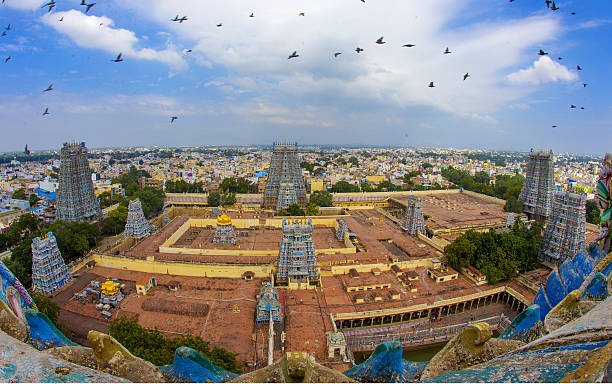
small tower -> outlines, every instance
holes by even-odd
[[[336,232],[336,239],[342,242],[344,241],[345,234],[349,232],[348,225],[344,219],[339,219],[338,222],[338,228]]]
[[[558,192],[554,194],[553,206],[543,236],[539,253],[540,259],[550,263],[559,265],[563,263],[566,259],[586,250],[586,215],[585,211],[586,195],[566,192]]]
[[[281,311],[281,307],[278,296],[278,293],[275,287],[269,282],[265,282],[262,287],[258,296],[256,315],[256,323],[268,323],[271,316],[274,323],[282,323]]]
[[[276,282],[280,285],[290,286],[294,283],[301,287],[302,283],[314,286],[319,285],[319,270],[316,258],[312,234],[314,229],[311,218],[306,221],[300,220],[294,220],[290,221],[285,218],[282,225],[282,231],[283,235],[277,260]]]
[[[298,204],[298,200],[294,184],[288,181],[284,181],[280,183],[280,184],[276,209],[277,212],[288,208],[292,204]]]
[[[145,217],[143,212],[141,203],[138,198],[129,202],[128,211],[128,216],[125,228],[124,234],[126,237],[131,236],[137,239],[145,238],[150,235],[151,231],[151,227]]]
[[[69,282],[71,278],[70,273],[58,248],[56,239],[52,232],[48,232],[47,236],[43,237],[37,237],[32,240],[32,280],[35,290],[45,295],[51,294]]]
[[[526,178],[519,196],[518,200],[523,203],[523,209],[530,219],[534,219],[538,221],[545,221],[551,213],[551,209],[553,202],[553,196],[555,188],[554,179],[554,159],[552,150],[534,150],[532,149],[529,156],[529,160],[527,165]]]
[[[234,244],[236,243],[236,236],[232,222],[231,218],[225,214],[221,214],[217,219],[216,224],[217,224],[213,240],[213,243]]]
[[[405,217],[401,228],[410,235],[415,236],[419,233],[425,233],[424,217],[421,206],[421,200],[415,198],[412,194],[409,198],[408,206],[405,213]]]

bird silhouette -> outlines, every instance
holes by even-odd
[[[545,3],[548,9],[549,7],[550,9],[550,6],[552,2],[552,0],[546,0]]]
[[[255,17],[254,16],[254,13],[252,13],[248,16],[251,18]]]
[[[463,77],[464,82],[468,77],[470,77],[469,73],[465,73]]]
[[[43,92],[48,92],[53,90],[54,89],[53,87],[53,83],[51,83],[47,88],[42,91]]]
[[[444,52],[444,54],[450,54],[451,52],[448,47],[447,47]]]
[[[435,82],[431,81],[428,86],[428,87],[433,88],[435,87],[434,83]]]
[[[584,110],[586,108],[582,106],[582,107],[579,108],[582,110]]]
[[[50,13],[55,6],[55,4],[52,4],[51,6],[50,4],[47,12]]]
[[[576,15],[576,12],[572,12],[569,14],[573,15]]]
[[[305,13],[303,12],[301,12],[297,15],[300,16],[305,16]]]
[[[177,119],[179,118],[176,116],[172,116],[171,119],[171,124]]]
[[[85,13],[88,13],[91,8],[95,5],[97,4],[95,3],[89,3],[91,4],[87,4],[86,7]]]
[[[11,24],[9,23],[5,29],[7,31],[11,30]]]
[[[82,6],[86,6],[87,5],[85,0],[81,0],[80,6],[81,5]]]
[[[11,56],[9,56],[5,58],[4,63],[7,63],[11,58]]]
[[[6,36],[7,35],[6,31],[3,31],[1,35],[2,36]]]
[[[561,61],[563,58],[562,57],[558,57],[557,60]]]
[[[559,126],[555,125],[552,125],[552,128],[556,128]]]
[[[220,27],[222,27],[223,24],[221,23],[219,23],[215,26]]]
[[[365,50],[363,49],[359,47],[358,47],[354,50],[358,53],[362,52]]]
[[[339,52],[336,52],[335,54],[334,52],[334,57],[336,58],[343,53]]]
[[[186,48],[185,53],[191,53],[192,51],[192,49],[187,49]]]
[[[559,8],[555,3],[553,0],[550,10],[551,9],[553,11],[557,11]]]
[[[179,23],[183,23],[183,22],[188,20],[189,19],[185,16],[183,16],[177,20]]]
[[[123,61],[122,57],[122,53],[119,53],[115,59],[114,59],[110,61],[117,62],[121,62]]]
[[[171,21],[176,22],[179,20],[179,15],[177,14],[174,18],[170,19]]]
[[[540,49],[538,53],[539,57],[540,56],[548,55],[548,53],[541,49]]]
[[[580,65],[577,65],[576,69],[578,70],[576,71],[581,71],[582,69]]]
[[[49,108],[46,108],[42,115],[44,116],[47,115],[51,114],[49,112]]]
[[[64,19],[63,15],[60,19],[57,20],[60,22],[62,22]]]
[[[570,105],[571,110],[572,109],[575,109],[576,107],[576,105],[572,105],[574,104]]]
[[[376,40],[376,44],[385,44],[385,43],[384,40],[383,42],[384,38],[382,35],[380,38]]]
[[[401,47],[413,47],[416,45],[412,44],[406,44]]]
[[[50,7],[55,6],[56,5],[55,0],[53,0],[41,6],[41,8]]]
[[[297,51],[295,51],[290,55],[289,54],[288,59],[296,58],[300,56],[297,53]]]
[[[583,83],[583,88],[586,88],[588,84],[587,83]]]

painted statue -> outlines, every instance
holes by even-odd
[[[595,191],[596,200],[601,211],[600,216],[600,221],[601,231],[595,242],[603,241],[603,249],[606,254],[610,251],[610,245],[612,237],[612,232],[610,229],[612,222],[612,199],[611,195],[612,179],[612,153],[607,153],[605,156],[596,186]]]
[[[24,287],[18,279],[16,279],[12,272],[0,261],[0,299],[13,313],[16,316],[25,323],[27,323],[27,321],[24,313],[27,308],[35,308],[34,303],[32,299]]]

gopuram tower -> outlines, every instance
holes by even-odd
[[[263,204],[264,208],[275,210],[284,209],[295,202],[303,208],[307,205],[306,190],[298,156],[297,155],[297,143],[274,143],[269,173],[264,192],[264,200]]]

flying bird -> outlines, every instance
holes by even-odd
[[[588,84],[587,83],[583,83],[583,88],[586,88]]]
[[[62,22],[64,18],[63,16],[59,19],[57,20],[60,22]]]
[[[358,53],[362,52],[365,50],[359,47],[357,47],[355,51]]]
[[[5,29],[7,31],[9,31],[11,28],[11,24],[9,23]]]
[[[557,60],[559,60],[559,61],[563,59],[562,57],[558,57]]]
[[[303,12],[301,12],[297,15],[300,16],[305,16],[305,13]]]
[[[295,51],[290,55],[289,54],[288,59],[296,58],[300,56],[297,53],[297,51]]]
[[[553,11],[557,11],[559,8],[555,3],[553,0],[552,5],[550,9]]]
[[[86,7],[85,13],[88,13],[89,11],[96,3],[89,3],[91,4],[87,4]]]
[[[85,0],[81,0],[80,6],[81,5],[82,6],[86,6],[87,5]]]
[[[582,106],[582,107],[579,108],[582,110],[586,109]]]
[[[48,110],[48,108],[46,108],[42,115],[44,116],[45,115],[49,115],[50,114]]]
[[[172,19],[169,20],[175,22],[177,22],[179,20],[179,16],[178,14]]]
[[[556,128],[559,126],[555,125],[552,125],[552,128]]]
[[[6,36],[7,35],[6,31],[3,31],[1,35],[2,36]]]
[[[433,88],[435,87],[434,83],[435,82],[431,81],[428,86],[428,87]]]
[[[548,55],[548,53],[541,49],[540,49],[538,53],[539,57],[540,56]]]
[[[254,16],[254,13],[252,13],[248,16],[251,18],[255,17]]]
[[[117,62],[121,62],[123,61],[122,57],[122,53],[119,53],[115,59],[114,59],[110,61]]]
[[[50,5],[49,4],[48,13],[50,13],[55,6],[55,3],[54,3]]]
[[[384,40],[383,42],[384,38],[382,35],[380,38],[376,40],[376,44],[385,44],[385,43]]]
[[[572,109],[575,109],[576,107],[576,105],[572,105],[574,104],[570,105],[571,110]]]
[[[11,56],[9,56],[5,58],[4,63],[7,63],[11,58]]]
[[[171,119],[171,124],[177,119],[179,118],[176,116],[172,116]]]
[[[187,49],[186,48],[185,53],[191,53],[192,51],[192,49]]]
[[[578,70],[576,71],[581,71],[582,69],[580,65],[577,65],[576,69]]]
[[[52,7],[56,5],[55,0],[53,0],[41,6],[41,8],[48,7]]]
[[[552,2],[552,0],[546,0],[545,3],[548,9],[549,7],[550,9],[550,6]]]
[[[54,89],[53,87],[53,83],[51,83],[47,88],[42,91],[43,92],[48,92],[53,90]]]
[[[572,12],[569,14],[573,15],[576,15],[576,12]]]
[[[183,16],[177,20],[179,23],[183,23],[185,21],[189,19],[185,16]]]
[[[413,47],[416,45],[412,44],[406,44],[401,47]]]
[[[221,23],[219,23],[215,26],[220,27],[222,27],[223,24]]]
[[[470,77],[469,73],[465,73],[463,77],[464,82],[468,77]]]
[[[336,52],[335,54],[334,52],[334,57],[336,58],[343,53],[339,52]]]
[[[444,52],[444,54],[450,54],[451,52],[448,47],[447,47]]]

